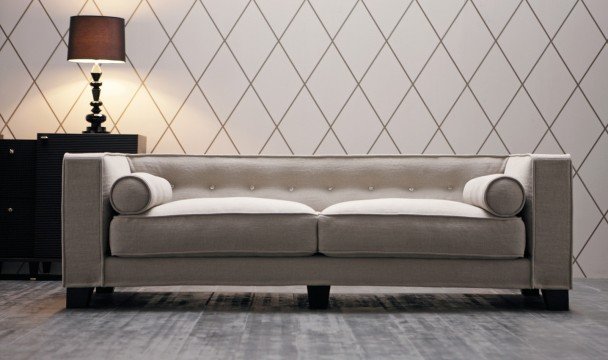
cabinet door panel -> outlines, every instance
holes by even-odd
[[[36,140],[1,140],[0,145],[0,259],[7,259],[28,258],[33,257],[34,235],[34,219],[35,161]]]
[[[0,188],[3,196],[9,196],[34,197],[35,177],[36,143],[34,140],[2,140],[0,143]]]
[[[34,203],[32,198],[8,197],[0,197],[0,258],[4,259],[21,258],[29,258],[33,257],[34,241]]]

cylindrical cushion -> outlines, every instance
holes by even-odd
[[[511,217],[517,215],[523,208],[525,201],[525,193],[522,184],[514,178],[501,174],[492,174],[471,179],[465,185],[463,192],[463,200],[467,203],[482,208],[496,216],[503,217]]]
[[[171,201],[172,197],[172,189],[170,184],[166,179],[142,172],[138,172],[124,176],[116,180],[112,187],[110,197],[110,201],[114,209],[121,214],[139,214],[144,212],[155,206]]]

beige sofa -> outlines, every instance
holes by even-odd
[[[568,310],[568,291],[571,287],[572,216],[571,163],[569,155],[451,156],[214,156],[87,154],[66,154],[64,161],[63,202],[63,277],[68,307],[87,307],[94,287],[99,292],[111,292],[114,287],[176,285],[308,285],[310,307],[327,308],[330,285],[461,287],[521,289],[524,296],[539,295],[539,288],[549,309]],[[499,186],[495,179],[507,177],[514,179]],[[511,209],[512,214],[499,216],[502,207]],[[146,199],[138,198],[141,186]]]

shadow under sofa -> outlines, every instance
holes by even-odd
[[[499,156],[463,155],[327,156],[220,156],[96,154],[65,154],[63,172],[63,283],[67,290],[67,308],[87,307],[93,291],[110,293],[114,287],[180,285],[307,285],[310,308],[327,308],[331,285],[495,288],[521,289],[523,295],[537,295],[541,291],[548,309],[567,310],[571,276],[572,220],[571,162],[569,155],[521,155]],[[491,205],[488,196],[490,186],[505,177],[517,182],[522,189],[521,206],[512,215],[494,214],[493,208],[510,205],[512,198],[501,193],[502,189],[494,185],[499,201]],[[136,196],[140,181],[148,197],[141,211],[117,213],[122,198],[125,209],[139,201]],[[121,195],[115,185],[129,182]]]

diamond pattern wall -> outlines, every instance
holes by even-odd
[[[64,0],[1,0],[0,5],[0,131],[7,138],[33,138],[37,132],[78,132],[82,130],[90,96],[87,77],[90,68],[66,62],[69,15],[99,14],[125,17],[128,60],[125,65],[109,65],[104,68],[102,96],[109,129],[116,133],[141,133],[148,137],[148,152],[272,154],[385,153],[571,153],[574,161],[574,271],[576,276],[608,277],[608,190],[608,46],[608,0],[404,0]]]

